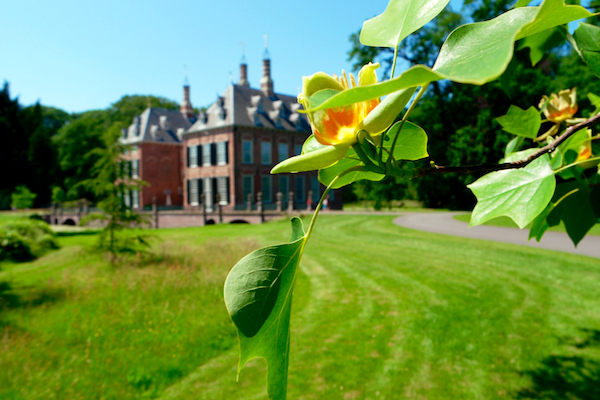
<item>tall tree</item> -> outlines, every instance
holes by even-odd
[[[526,108],[537,103],[542,95],[577,85],[581,99],[588,91],[597,92],[595,80],[587,79],[589,72],[572,52],[566,42],[561,41],[561,46],[549,46],[543,60],[532,67],[528,48],[518,50],[507,71],[497,80],[481,86],[455,84],[445,81],[433,83],[415,111],[411,115],[411,120],[423,127],[429,135],[428,151],[432,159],[444,165],[464,165],[495,162],[502,157],[505,146],[511,136],[502,131],[494,118],[505,114],[511,103]],[[515,2],[510,0],[466,0],[461,15],[449,10],[443,12],[431,23],[402,42],[398,53],[404,64],[422,63],[431,66],[437,53],[447,34],[460,23],[491,18],[509,9]],[[464,185],[473,181],[475,176],[467,175],[455,176],[444,176],[426,177],[413,181],[384,180],[381,184],[393,186],[395,190],[380,190],[370,192],[390,197],[395,194],[416,193],[426,206],[464,209],[474,206],[475,198]],[[348,54],[354,65],[362,65],[374,58],[383,63],[383,71],[390,71],[392,59],[390,50],[369,48],[361,46],[355,33],[350,38],[352,47]],[[355,187],[356,194],[367,193],[364,186],[372,186],[372,183],[356,182]]]

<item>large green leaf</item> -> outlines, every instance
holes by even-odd
[[[458,28],[451,33],[442,47],[433,68],[422,65],[413,66],[394,79],[370,85],[345,90],[329,98],[317,107],[310,110],[344,106],[353,103],[383,96],[405,88],[419,86],[436,80],[447,79],[462,83],[483,84],[500,76],[509,63],[513,53],[513,43],[517,40],[574,20],[587,17],[591,15],[585,8],[578,6],[566,6],[562,0],[545,0],[540,7],[521,7],[507,12],[488,21],[464,25]]]
[[[600,27],[584,23],[582,23],[574,33],[574,38],[581,55],[590,68],[596,75],[600,76]]]
[[[536,137],[541,125],[541,121],[540,112],[533,106],[526,110],[524,110],[517,106],[511,105],[506,115],[496,118],[504,130],[510,133],[532,139]]]
[[[595,225],[598,217],[595,212],[593,204],[599,200],[597,196],[597,191],[593,192],[585,182],[571,181],[558,185],[553,199],[559,199],[563,198],[551,211],[547,217],[547,222],[549,226],[557,225],[561,221],[563,222],[567,233],[575,245],[579,243],[591,228]]]
[[[267,247],[254,251],[243,258],[232,268],[225,282],[224,293],[226,307],[237,329],[240,342],[240,360],[237,374],[250,359],[261,357],[268,363],[268,392],[271,399],[285,400],[287,390],[287,374],[289,358],[289,326],[293,291],[297,268],[303,251],[304,237],[301,219],[292,218],[292,235],[290,243]]]
[[[327,168],[319,170],[318,176],[321,183],[326,186],[329,186],[334,179],[348,169],[364,165],[360,160],[358,156],[354,150],[351,147],[345,157],[335,164]],[[334,189],[342,187],[359,180],[366,179],[366,180],[379,181],[383,179],[385,175],[369,171],[361,170],[356,170],[343,175],[342,177],[338,179],[332,187]]]
[[[592,113],[594,114],[598,113],[600,110],[600,96],[597,95],[593,93],[588,93],[588,95],[587,96],[591,103],[595,108],[595,111]]]
[[[518,49],[520,50],[526,48],[530,49],[529,54],[532,66],[535,66],[542,59],[545,54],[565,40],[566,34],[566,29],[564,25],[546,30],[524,38],[520,43]]]
[[[529,240],[535,238],[539,242],[543,236],[546,231],[550,226],[548,222],[547,217],[554,207],[554,205],[551,201],[544,210],[534,218],[531,225],[528,238]]]
[[[529,164],[525,168],[498,171],[487,174],[468,186],[473,192],[477,198],[477,204],[473,211],[470,221],[471,225],[478,225],[497,217],[506,216],[512,219],[521,228],[525,227],[539,214],[543,211],[552,198],[556,184],[554,173],[550,165],[549,155],[543,155]],[[521,159],[531,152],[513,153],[508,161]]]
[[[400,132],[401,122],[398,122],[391,127],[385,136],[383,144],[384,149],[391,150],[392,143],[395,137],[398,136],[394,150],[393,155],[396,160],[416,160],[424,158],[428,156],[427,147],[427,143],[428,137],[425,131],[420,127],[412,122],[406,121]]]
[[[360,42],[365,45],[376,47],[387,47],[396,48],[403,39],[426,24],[442,11],[450,0],[390,0],[384,12],[377,16],[364,22],[360,35]]]

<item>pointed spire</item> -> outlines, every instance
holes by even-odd
[[[186,74],[184,79],[183,90],[183,100],[180,106],[180,111],[183,116],[188,119],[195,119],[194,111],[190,99],[190,87],[188,79]]]
[[[265,33],[264,37],[265,45],[265,49],[263,55],[263,75],[261,79],[261,90],[266,96],[273,97],[274,93],[273,82],[271,78],[271,70],[270,55],[268,49],[268,37]]]
[[[239,86],[244,86],[248,87],[250,86],[247,78],[247,66],[244,48],[244,44],[242,41],[240,44],[242,48],[242,55],[240,63],[240,79],[238,83]]]

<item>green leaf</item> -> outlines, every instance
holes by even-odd
[[[551,226],[557,225],[561,221],[563,222],[568,235],[576,246],[596,223],[597,216],[593,207],[593,201],[600,200],[598,197],[592,200],[592,193],[588,185],[584,182],[571,181],[558,185],[554,197],[554,201],[562,200],[553,207],[547,218],[547,223]]]
[[[335,164],[327,168],[319,170],[319,180],[323,185],[328,186],[333,180],[337,176],[348,169],[359,166],[364,166],[355,152],[351,147],[345,157]],[[346,174],[336,181],[332,188],[336,189],[347,185],[356,181],[364,179],[374,181],[379,181],[383,179],[385,175],[369,171],[353,171]]]
[[[349,147],[348,145],[320,145],[320,147],[311,147],[312,151],[304,153],[305,146],[303,149],[303,154],[289,158],[277,164],[271,171],[272,174],[281,173],[291,173],[315,170],[325,168],[333,164],[344,157]],[[315,145],[311,142],[311,146]],[[315,143],[316,139],[313,138]]]
[[[574,38],[581,56],[588,65],[590,69],[595,75],[600,76],[600,27],[585,23],[581,23],[578,28],[574,33]]]
[[[516,136],[508,142],[507,147],[506,145],[504,157],[506,158],[507,157],[511,154],[517,152],[522,145],[524,141],[524,138],[520,136]]]
[[[314,134],[311,134],[304,142],[302,147],[301,154],[306,154],[327,147],[327,145],[322,145],[324,144],[319,143]]]
[[[388,128],[395,120],[409,102],[416,89],[415,87],[411,88],[403,89],[385,97],[367,116],[361,123],[361,127],[372,135],[379,134]]]
[[[592,105],[595,107],[595,112],[594,110],[593,114],[597,114],[600,110],[600,96],[598,96],[592,93],[588,93],[588,95],[587,96]]]
[[[413,66],[394,79],[370,85],[345,90],[331,97],[317,107],[310,110],[338,107],[383,96],[405,88],[420,86],[436,80],[447,79],[458,82],[481,85],[494,79],[501,75],[508,65],[513,54],[513,43],[517,40],[574,20],[593,15],[581,6],[566,6],[562,0],[546,0],[540,7],[522,7],[514,9],[488,21],[464,25],[454,30],[443,45],[433,68],[422,65]]]
[[[506,115],[496,118],[496,119],[505,131],[523,137],[532,139],[536,137],[541,125],[541,119],[539,111],[534,107],[532,106],[525,111],[517,106],[511,105]]]
[[[389,151],[395,137],[398,136],[393,155],[396,160],[416,160],[424,158],[428,156],[427,145],[428,136],[422,128],[412,122],[406,121],[401,132],[400,129],[401,122],[398,122],[393,125],[386,134],[383,143],[383,147]]]
[[[566,24],[570,22],[589,17],[594,15],[583,7],[576,5],[566,5],[563,0],[545,0],[538,8],[539,10],[534,21],[522,28],[517,36],[516,40],[518,40],[538,33],[554,27]]]
[[[430,21],[445,8],[450,0],[390,0],[384,12],[377,16],[364,22],[360,35],[360,42],[365,45],[376,47],[390,47],[395,49],[404,38],[420,28]]]
[[[531,225],[528,240],[535,238],[539,242],[546,231],[550,226],[547,220],[548,215],[554,207],[554,203],[549,203],[545,209],[534,219]]]
[[[521,228],[527,226],[536,216],[542,212],[552,198],[556,184],[554,173],[550,165],[550,160],[547,154],[538,158],[523,168],[493,172],[482,177],[468,186],[473,192],[477,198],[478,202],[471,216],[471,225],[479,225],[487,221],[500,216],[506,216],[510,218]],[[512,154],[509,160],[522,158],[525,153],[521,152]]]
[[[591,138],[591,131],[588,129],[584,129],[575,133],[559,146],[558,149],[562,156],[562,161],[561,168],[575,162],[579,155],[581,147],[590,142]],[[580,174],[580,170],[585,166],[582,165],[569,168],[559,172],[559,176],[564,179],[571,179]]]
[[[535,66],[543,57],[547,53],[562,42],[566,36],[566,30],[564,26],[560,26],[552,29],[549,29],[527,37],[521,41],[518,47],[519,50],[526,48],[530,49],[529,53],[532,66]]]
[[[268,364],[267,375],[269,397],[275,400],[282,400],[286,398],[287,386],[287,374],[289,358],[289,325],[293,291],[296,273],[303,249],[304,237],[301,219],[292,218],[292,235],[290,243],[267,247],[254,251],[243,258],[232,268],[225,282],[224,293],[226,307],[238,331],[241,352],[238,373],[249,360],[260,357],[264,358]]]
[[[513,8],[517,8],[527,6],[531,3],[532,0],[518,0],[515,4]]]

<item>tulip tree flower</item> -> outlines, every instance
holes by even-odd
[[[362,122],[371,111],[380,103],[379,98],[367,101],[355,103],[348,106],[309,112],[308,117],[314,134],[319,143],[327,145],[352,144],[356,142],[356,134],[361,128]],[[342,91],[357,86],[356,80],[352,74],[348,77],[343,70],[341,76],[330,76],[322,72],[303,78],[303,91],[298,97],[299,103],[303,105],[305,109],[310,109],[308,98],[320,90],[331,89]],[[369,63],[361,68],[358,75],[358,86],[365,86],[377,82],[377,77],[375,71],[380,64]]]
[[[561,90],[558,94],[552,93],[549,98],[545,94],[540,101],[539,106],[548,120],[555,123],[560,123],[569,119],[576,113],[578,108],[576,98],[576,88]]]
[[[342,107],[317,110],[311,110],[329,97],[345,90],[374,84],[378,82],[375,70],[379,67],[379,63],[370,63],[363,66],[359,72],[356,80],[352,74],[348,76],[344,71],[340,77],[319,72],[303,79],[303,88],[298,100],[303,106],[307,114],[313,134],[304,144],[302,154],[283,161],[272,169],[271,173],[297,172],[321,169],[334,164],[345,156],[350,146],[356,144],[358,132],[363,131],[374,137],[387,130],[392,124],[397,116],[407,104],[415,90],[414,86],[389,95],[382,100],[378,98],[365,101],[361,101]]]

